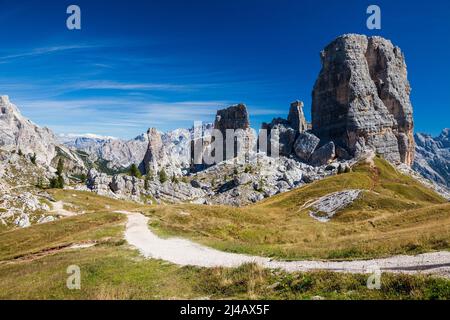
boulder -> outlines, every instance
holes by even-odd
[[[294,129],[284,124],[280,123],[277,124],[271,127],[271,130],[278,130],[279,142],[279,154],[283,156],[290,156],[294,145],[297,133]]]
[[[90,169],[87,176],[86,185],[90,190],[95,192],[101,195],[105,195],[111,192],[110,185],[112,181],[112,177],[104,173],[100,173],[94,169]]]
[[[305,162],[309,162],[308,161],[318,145],[319,145],[320,141],[320,139],[311,133],[303,132],[304,133],[300,133],[296,141],[295,140],[294,149],[295,153],[299,159]]]
[[[210,184],[201,182],[197,180],[191,180],[190,184],[193,188],[207,190],[211,189],[211,185]]]
[[[328,142],[328,143],[316,150],[312,155],[310,161],[311,164],[315,166],[320,166],[328,164],[335,158],[335,146],[333,142]]]
[[[233,180],[236,187],[237,186],[244,185],[252,182],[253,180],[253,176],[247,173],[241,173],[243,174],[236,175]]]
[[[202,188],[202,184],[199,181],[195,180],[191,180],[190,183],[193,188],[201,189]]]

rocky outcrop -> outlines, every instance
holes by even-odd
[[[105,173],[98,172],[98,171],[94,169],[90,169],[87,176],[86,185],[88,189],[100,195],[110,195],[111,191],[110,185],[112,181],[112,176],[110,176]]]
[[[304,103],[298,100],[291,103],[290,110],[288,115],[288,119],[287,119],[293,129],[299,133],[303,132],[308,130],[308,128],[305,116],[303,110]]]
[[[35,186],[41,184],[47,186],[52,174],[46,167],[33,163],[28,155],[20,155],[16,152],[11,152],[0,149],[0,226],[8,229],[16,227],[27,227],[31,225],[55,219],[50,209],[48,200],[51,199],[50,195]]]
[[[314,152],[316,148],[319,144],[321,140],[314,135],[306,132],[302,132],[304,133],[300,133],[295,143],[294,148],[295,153],[299,159],[305,162],[308,162],[311,156]]]
[[[415,134],[416,148],[416,157],[413,165],[413,169],[424,177],[435,182],[449,190],[450,188],[450,129],[448,128],[443,130],[439,136],[434,138],[431,135],[420,133]]]
[[[358,199],[363,190],[345,190],[326,195],[309,204],[306,208],[309,208],[309,215],[313,218],[321,222],[327,222],[337,213],[352,204],[356,200]]]
[[[202,189],[206,191],[204,199],[210,204],[241,206],[259,201],[263,199],[280,193],[285,192],[330,175],[334,175],[338,173],[339,163],[336,163],[334,167],[326,170],[326,166],[315,167],[292,158],[283,157],[275,158],[270,157],[263,154],[253,154],[247,163],[239,165],[232,160],[225,161],[195,174],[192,178],[195,182],[195,187],[204,186],[208,187]]]
[[[101,137],[93,135],[84,135],[78,136],[74,135],[66,136],[68,135],[59,136],[58,139],[66,146],[74,150],[84,151],[88,155],[91,162],[105,162],[106,167],[112,171],[120,171],[125,168],[129,168],[132,164],[138,165],[143,159],[146,153],[148,146],[148,141],[147,134],[142,134],[130,140],[125,140],[109,137]]]
[[[225,160],[240,156],[248,156],[252,149],[255,141],[255,136],[250,127],[249,117],[246,106],[242,103],[237,105],[228,107],[228,108],[217,111],[214,125],[214,129],[221,132],[223,139],[223,155],[222,159]],[[233,146],[228,146],[230,148],[234,148],[234,155],[227,154],[227,143],[232,140]],[[227,136],[227,130],[233,130],[235,138]]]
[[[132,177],[124,174],[109,176],[104,173],[98,173],[95,169],[91,169],[88,174],[87,185],[88,189],[101,195],[122,199],[132,200],[140,202],[147,202],[151,203],[153,198],[158,202],[162,201],[174,203],[194,201],[205,196],[205,191],[201,189],[195,188],[187,183],[181,182],[175,182],[167,181],[162,183],[152,178],[146,182],[142,179],[136,177]]]
[[[295,142],[298,131],[297,131],[291,127],[291,123],[285,119],[279,118],[274,118],[270,124],[263,123],[262,128],[268,130],[268,143],[271,155],[275,155],[272,151],[272,146],[273,140],[278,138],[279,155],[286,156],[290,156],[292,153],[293,146]],[[276,137],[274,133],[276,131],[277,135]]]
[[[246,106],[243,104],[237,104],[239,105],[232,106],[225,109],[219,110],[217,112],[215,121],[214,128],[221,131],[224,137],[227,129],[231,129],[235,130],[240,129],[245,130],[250,128],[249,118]]]
[[[161,133],[154,129],[148,130],[148,146],[144,159],[140,165],[140,169],[143,174],[151,173],[156,174],[163,169],[169,177],[187,175],[192,169],[192,142],[196,138],[195,127],[188,129],[178,129],[165,133]],[[197,139],[202,146],[204,137],[210,137],[212,126],[211,124],[204,124],[199,128],[201,139]]]
[[[404,56],[399,48],[392,45],[391,41],[378,37],[369,37],[351,34],[339,37],[324,49],[321,55],[322,69],[314,87],[312,110],[312,130],[321,140],[321,144],[331,141],[337,146],[345,149],[352,156],[358,156],[370,148],[390,161],[396,163],[412,164],[414,157],[414,146],[412,108],[410,100],[410,90]]]
[[[41,128],[24,117],[21,114],[16,106],[10,102],[8,96],[0,96],[0,147],[6,148],[8,150],[19,150],[25,154],[32,154],[36,153],[37,160],[46,164],[50,164],[51,160],[56,156],[56,152],[55,148],[56,142],[56,136],[47,128]]]
[[[326,144],[319,148],[319,149],[315,150],[311,157],[310,162],[312,165],[317,166],[321,166],[326,165],[332,162],[335,157],[335,147],[334,143],[331,141]]]
[[[161,135],[155,128],[150,128],[147,133],[148,137],[148,144],[147,151],[145,155],[142,163],[140,167],[142,173],[145,174],[149,173],[153,174],[157,173],[160,169],[161,162],[165,160],[164,157],[163,145]]]
[[[307,123],[303,111],[303,102],[299,101],[296,101],[291,104],[287,119],[279,118],[273,119],[271,123],[262,123],[262,129],[268,130],[268,148],[269,154],[272,154],[272,147],[271,142],[275,138],[272,132],[276,130],[278,134],[278,142],[279,154],[283,156],[290,156],[294,151],[294,145],[299,134],[305,132],[307,129]]]
[[[72,168],[74,172],[79,172],[85,169],[83,161],[74,153],[66,147],[60,144],[57,138],[49,128],[42,128],[32,122],[23,116],[15,105],[11,103],[8,96],[0,96],[0,148],[5,150],[18,152],[30,156],[36,156],[36,162],[46,166],[55,166],[54,159],[58,156],[63,157],[66,163],[66,167]]]

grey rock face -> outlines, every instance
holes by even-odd
[[[143,187],[144,189],[144,180],[140,179],[126,175],[120,174],[122,175],[117,175],[113,176],[112,180],[109,186],[114,193],[119,194],[126,196],[139,196],[142,192]]]
[[[320,139],[311,133],[303,132],[304,133],[300,133],[295,143],[294,148],[295,153],[299,159],[300,159],[305,162],[308,162],[311,156],[319,144],[320,143]]]
[[[60,136],[59,139],[64,145],[74,150],[79,150],[88,154],[91,161],[103,160],[107,162],[107,167],[112,170],[118,170],[130,167],[133,164],[140,164],[144,157],[148,146],[147,134],[143,134],[131,140],[123,140],[110,137],[98,137],[90,135],[80,136]]]
[[[53,201],[48,193],[34,186],[40,183],[47,186],[50,178],[54,176],[46,165],[33,164],[28,156],[20,155],[16,152],[9,152],[0,147],[0,225],[4,226],[8,229],[14,227],[26,227],[38,223],[42,219],[52,216],[48,202],[43,200]]]
[[[236,186],[245,185],[251,183],[253,180],[253,176],[247,173],[243,173],[234,177],[234,185]]]
[[[31,155],[35,154],[37,162],[48,166],[52,165],[52,161],[57,155],[57,150],[67,157],[66,162],[68,166],[70,161],[71,166],[78,169],[84,169],[84,163],[79,157],[64,146],[60,144],[56,137],[50,129],[46,128],[42,128],[32,122],[23,116],[15,105],[11,103],[8,96],[0,96],[0,147],[9,151],[16,151],[20,150],[24,155]]]
[[[104,173],[100,173],[94,169],[90,169],[87,176],[86,184],[89,189],[101,195],[108,195],[112,192],[111,191],[110,185],[112,181],[112,176],[108,176],[108,175]]]
[[[87,185],[88,189],[99,194],[116,198],[132,200],[141,202],[143,198],[150,196],[159,201],[164,201],[177,203],[196,200],[205,196],[205,190],[194,188],[189,184],[181,182],[176,183],[168,181],[164,183],[153,180],[146,183],[141,179],[122,174],[111,176],[96,171],[92,169],[88,173]]]
[[[437,183],[440,185],[450,189],[450,129],[448,128],[443,130],[439,136],[434,138],[430,135],[419,133],[415,134],[416,148],[416,157],[413,165],[413,169],[424,177]]]
[[[279,154],[285,156],[291,155],[294,143],[298,132],[291,128],[289,124],[288,125],[285,120],[283,121],[279,121],[275,125],[273,122],[269,130],[278,130],[279,144]]]
[[[410,86],[408,81],[405,60],[401,50],[389,41],[380,37],[369,37],[351,34],[339,37],[324,49],[321,55],[322,61],[322,69],[313,91],[312,120],[313,132],[323,141],[334,141],[336,145],[345,149],[353,156],[358,156],[369,148],[384,156],[388,160],[395,163],[404,163],[411,166],[414,158],[414,148],[412,107],[410,101]]]
[[[282,118],[277,118],[273,119],[271,123],[262,123],[262,129],[268,130],[269,136],[268,140],[269,142],[269,151],[271,148],[270,141],[275,138],[273,135],[273,131],[276,130],[278,131],[278,141],[279,154],[286,157],[290,156],[293,152],[294,144],[299,134],[307,130],[307,125],[305,117],[303,111],[303,102],[299,101],[296,101],[291,104],[287,120]]]
[[[320,166],[325,165],[331,162],[335,157],[335,146],[333,142],[331,141],[326,144],[315,151],[312,155],[310,161],[311,164],[315,166]]]
[[[81,158],[74,152],[65,146],[61,144],[51,130],[47,128],[42,128],[32,122],[23,116],[15,105],[10,102],[8,96],[2,96],[0,99],[0,147],[4,150],[11,152],[19,151],[29,159],[35,156],[35,162],[39,165],[44,167],[50,172],[54,172],[59,159],[63,157],[64,163],[64,168],[66,172],[79,174],[86,171],[85,165]]]
[[[223,139],[223,159],[225,160],[233,158],[237,156],[244,156],[251,152],[255,137],[250,127],[249,117],[246,106],[242,103],[237,105],[233,106],[217,111],[216,117],[214,125],[214,129],[218,130],[222,133]],[[233,143],[233,146],[229,146],[230,150],[234,150],[234,156],[227,154],[227,139],[231,139],[227,135],[227,130],[235,130],[235,135],[240,143]]]
[[[226,161],[211,167],[194,175],[194,180],[200,180],[204,183],[208,182],[211,186],[207,195],[208,203],[214,204],[240,206],[258,201],[264,198],[302,186],[307,181],[308,183],[322,178],[326,176],[337,174],[337,169],[329,171],[325,170],[325,166],[315,167],[292,158],[281,156],[278,158],[269,157],[264,154],[253,154],[250,158],[248,163],[240,165],[236,165],[233,160]]]
[[[158,163],[160,164],[164,157],[163,146],[161,135],[156,128],[152,128],[147,131],[148,139],[148,147],[142,163],[140,167],[143,174],[151,173],[156,174],[160,169]]]
[[[145,174],[150,173],[157,174],[160,170],[164,169],[168,176],[180,176],[185,174],[188,172],[191,165],[191,142],[194,137],[194,133],[193,129],[177,129],[167,133],[162,134],[155,129],[150,129],[148,132],[148,144],[147,151],[141,164],[140,167],[141,172]],[[211,126],[206,124],[203,128],[206,135],[211,130]]]
[[[41,128],[22,116],[18,109],[14,104],[10,103],[8,96],[0,96],[0,146],[5,147],[10,150],[16,150],[20,149],[24,154],[35,153],[38,160],[46,164],[50,164],[51,160],[56,156],[55,145],[56,138],[52,132],[46,128]]]
[[[193,128],[189,129],[178,129],[165,133],[161,133],[150,129],[148,133],[142,134],[131,140],[123,140],[110,137],[82,136],[62,136],[58,139],[66,146],[72,149],[86,152],[89,156],[90,161],[95,162],[99,160],[106,163],[108,169],[120,171],[128,168],[133,164],[139,165],[142,172],[146,173],[145,162],[155,175],[158,169],[163,168],[169,176],[175,175],[180,176],[189,170],[191,159],[190,143],[194,134]],[[204,124],[203,130],[207,136],[212,128],[212,124]],[[157,147],[161,141],[162,147]],[[152,141],[148,140],[150,135]]]
[[[310,210],[309,215],[315,219],[322,222],[327,222],[339,211],[345,208],[353,203],[361,194],[362,190],[345,190],[329,194],[320,198],[308,206]]]
[[[207,190],[211,188],[211,186],[209,184],[201,182],[197,180],[191,180],[190,184],[193,188]]]
[[[232,106],[228,108],[217,111],[216,117],[214,125],[214,128],[221,131],[225,137],[225,130],[228,129],[235,129],[233,130],[241,129],[245,130],[249,128],[250,124],[247,110],[245,104],[237,104],[239,105]]]
[[[291,103],[289,114],[287,119],[293,129],[300,133],[305,131],[308,130],[307,127],[307,123],[304,115],[303,108],[304,105],[302,101],[296,101]]]

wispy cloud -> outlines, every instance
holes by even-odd
[[[162,130],[168,130],[180,127],[191,127],[195,121],[204,121],[209,122],[214,120],[214,116],[217,109],[229,104],[225,101],[188,101],[166,102],[148,102],[117,97],[113,99],[108,98],[88,99],[40,100],[21,100],[16,102],[25,115],[38,123],[49,127],[59,133],[85,133],[86,131],[101,135],[111,135],[131,138],[145,131],[150,127],[157,127]]]
[[[161,130],[170,130],[180,127],[186,128],[192,126],[195,121],[213,122],[217,110],[229,106],[233,102],[220,100],[198,101],[176,101],[172,102],[162,101],[152,101],[148,102],[117,97],[117,98],[47,100],[26,100],[20,101],[20,106],[26,115],[38,123],[49,127],[59,133],[65,133],[69,132],[80,134],[87,132],[100,135],[113,135],[128,138],[132,138],[145,131],[150,127],[156,127]],[[250,116],[275,115],[280,111],[273,109],[255,106],[250,108]]]
[[[17,59],[26,58],[45,55],[56,53],[64,51],[75,50],[85,49],[97,47],[92,45],[64,45],[62,46],[53,46],[38,48],[30,49],[29,51],[13,53],[14,54],[7,54],[0,57],[0,63],[7,63],[13,60]]]
[[[130,90],[143,91],[183,91],[190,90],[201,87],[206,85],[194,85],[190,84],[184,85],[168,83],[125,83],[110,81],[101,81],[89,81],[81,82],[73,84],[69,84],[68,87],[73,89],[86,90],[92,89],[93,90],[122,90],[126,91]]]

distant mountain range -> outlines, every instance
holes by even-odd
[[[412,168],[426,178],[450,189],[450,128],[445,128],[439,136],[433,138],[430,134],[418,133],[415,134],[416,150],[416,157]]]

